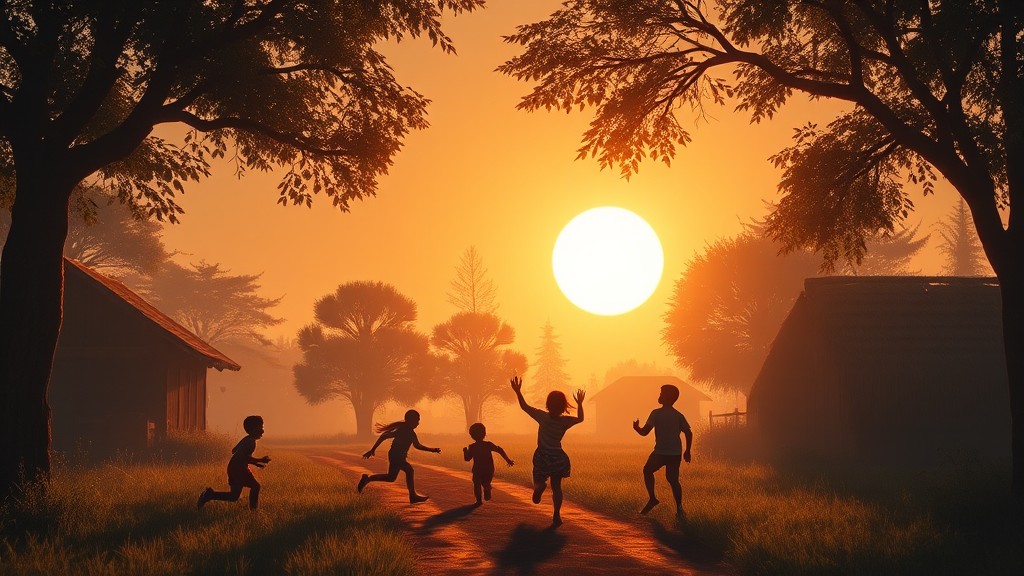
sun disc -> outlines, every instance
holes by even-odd
[[[637,214],[619,207],[600,207],[585,211],[574,218],[565,226],[555,242],[552,260],[554,275],[559,288],[573,304],[586,311],[599,315],[619,315],[635,309],[646,301],[657,288],[663,271],[664,259],[661,244],[653,228]]]

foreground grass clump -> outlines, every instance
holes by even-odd
[[[415,574],[414,554],[403,539],[397,519],[369,499],[358,499],[349,479],[302,456],[274,450],[271,464],[258,473],[263,487],[259,512],[253,513],[247,509],[246,492],[238,503],[212,502],[198,512],[195,501],[205,485],[226,490],[225,462],[230,450],[219,452],[217,461],[169,464],[163,463],[102,464],[91,468],[57,465],[48,491],[30,488],[19,499],[0,508],[0,573],[6,576],[46,574],[138,575],[218,574],[235,575]]]
[[[782,468],[763,464],[730,462],[701,453],[698,434],[692,463],[681,467],[686,523],[676,522],[669,488],[661,471],[656,476],[656,488],[662,503],[646,519],[637,513],[647,499],[640,473],[654,440],[629,444],[593,444],[568,432],[564,445],[572,460],[572,476],[563,484],[569,501],[623,520],[634,522],[685,558],[727,563],[743,574],[773,575],[922,574],[1019,574],[1024,562],[1024,524],[1020,520],[1024,507],[1009,494],[1006,471],[970,465],[942,473],[922,474],[915,478],[848,473],[838,474],[836,470]],[[502,446],[517,463],[509,469],[496,457],[496,478],[530,487],[534,437],[495,435],[487,438]],[[421,462],[452,467],[466,472],[468,499],[471,492],[469,464],[462,460],[461,447],[470,441],[461,437],[434,437],[423,441],[449,448],[438,457],[416,457]]]

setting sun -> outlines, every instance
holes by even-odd
[[[600,207],[588,210],[573,218],[563,229],[555,243],[552,262],[556,281],[560,289],[573,304],[590,313],[607,316],[623,314],[643,304],[657,288],[663,269],[663,251],[657,234],[645,220],[631,211],[617,207]]]

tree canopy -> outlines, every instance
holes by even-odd
[[[294,367],[295,387],[301,395],[314,404],[335,398],[345,399],[354,409],[358,436],[371,436],[374,412],[390,399],[412,403],[432,392],[434,362],[430,358],[427,337],[414,329],[417,316],[415,303],[392,286],[384,283],[357,281],[340,285],[334,292],[319,299],[315,304],[315,321],[298,332],[298,343],[303,352],[303,361]]]
[[[0,205],[10,207],[12,219],[0,266],[0,447],[6,457],[0,464],[0,492],[9,492],[23,476],[30,480],[49,475],[49,414],[46,390],[62,317],[62,253],[67,235],[67,216],[74,192],[82,183],[102,185],[136,213],[174,222],[182,211],[175,199],[189,183],[209,175],[213,159],[228,160],[239,176],[250,170],[279,172],[278,203],[310,205],[315,194],[326,195],[334,206],[346,211],[352,200],[376,194],[376,180],[388,169],[408,132],[425,127],[427,98],[398,81],[379,47],[386,42],[424,36],[446,53],[455,49],[442,27],[442,15],[478,9],[485,0],[384,0],[377,2],[348,2],[337,0],[78,0],[62,1],[26,0],[0,5]],[[164,124],[183,128],[186,134],[177,142],[153,129]]]
[[[498,309],[495,287],[492,280],[487,276],[487,270],[483,264],[482,258],[474,246],[469,246],[461,257],[459,264],[455,267],[456,276],[450,283],[450,290],[447,294],[448,301],[456,307],[461,312],[492,314]]]

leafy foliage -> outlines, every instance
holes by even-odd
[[[521,374],[527,370],[527,360],[525,355],[510,348],[515,339],[515,330],[494,314],[458,312],[447,321],[434,326],[430,342],[441,358],[439,369],[439,380],[445,392],[462,399],[466,414],[467,426],[479,421],[484,403],[492,398],[506,403],[514,401],[515,397],[508,385],[508,378],[515,373]]]
[[[1024,151],[1010,145],[1004,135],[1018,133],[1024,125],[1019,96],[1024,88],[1020,71],[1021,8],[1013,3],[986,1],[916,2],[767,2],[759,0],[720,0],[710,3],[669,0],[570,0],[544,21],[521,26],[505,40],[525,50],[497,69],[534,85],[518,106],[524,110],[592,108],[596,111],[579,150],[579,157],[595,156],[603,167],[618,166],[625,177],[635,172],[645,157],[670,162],[678,145],[688,144],[691,135],[681,125],[680,116],[705,114],[705,107],[733,102],[755,122],[770,119],[796,93],[848,102],[851,106],[823,129],[811,124],[796,130],[794,144],[771,159],[783,170],[782,200],[767,221],[769,234],[786,248],[820,250],[829,266],[840,260],[859,265],[868,240],[882,233],[893,234],[914,207],[902,184],[908,180],[930,194],[937,172],[949,179],[968,202],[990,243],[1009,242],[997,212],[1009,208],[1011,179],[1007,167],[1024,163]]]
[[[390,399],[412,404],[430,392],[435,363],[429,353],[427,337],[414,329],[417,316],[415,303],[392,286],[379,282],[356,281],[340,285],[334,292],[317,300],[314,306],[315,321],[298,332],[298,343],[303,352],[303,361],[294,367],[295,387],[313,405],[334,398],[342,398],[352,405],[356,414],[358,434],[370,436],[373,413]]]

